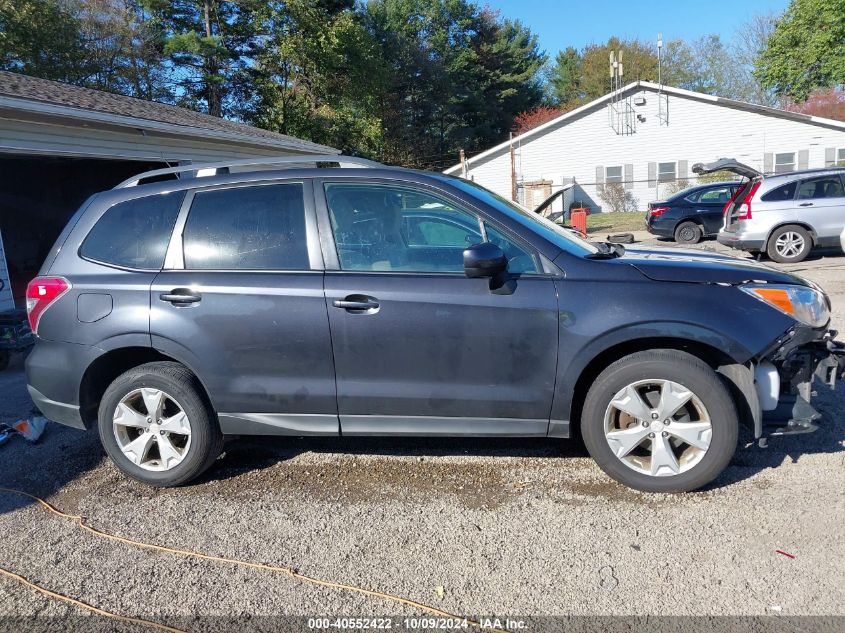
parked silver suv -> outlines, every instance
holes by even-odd
[[[723,226],[717,237],[718,242],[731,247],[753,252],[766,252],[772,260],[784,263],[800,262],[806,258],[813,247],[840,246],[840,238],[845,228],[845,168],[835,167],[765,176],[752,168],[730,159],[722,159],[713,163],[693,166],[694,173],[703,174],[718,171],[731,171],[749,179],[725,206]]]

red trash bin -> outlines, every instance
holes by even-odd
[[[571,227],[579,232],[586,237],[587,229],[586,219],[589,212],[588,208],[574,208],[570,210],[570,219]]]

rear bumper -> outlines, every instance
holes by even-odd
[[[651,234],[662,237],[674,237],[675,220],[671,218],[665,219],[648,215],[646,221],[646,230]]]
[[[763,249],[766,240],[761,239],[745,238],[740,234],[731,233],[722,231],[717,234],[717,240],[719,243],[736,249],[750,251],[759,251]]]
[[[28,389],[33,401],[47,419],[76,428],[87,428],[80,411],[79,397],[81,380],[91,362],[103,351],[94,347],[70,343],[38,339],[25,363]]]
[[[71,404],[55,401],[48,398],[31,385],[27,385],[30,396],[36,406],[47,419],[74,428],[83,429],[87,428],[81,416],[79,406]]]

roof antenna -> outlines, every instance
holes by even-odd
[[[663,84],[662,83],[662,55],[661,55],[663,44],[662,34],[658,32],[657,39],[657,47],[658,69],[658,79],[659,91],[662,91]]]

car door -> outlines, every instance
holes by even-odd
[[[337,379],[338,410],[343,434],[496,435],[546,435],[555,380],[558,331],[557,299],[552,277],[544,273],[538,254],[505,229],[467,209],[446,194],[423,186],[359,180],[326,183],[316,188],[323,237],[327,237],[325,287]],[[490,279],[468,279],[463,271],[462,254],[468,245],[488,240],[501,246],[511,262],[516,281],[509,290],[491,290]]]
[[[828,174],[802,180],[799,186],[795,203],[799,210],[799,217],[811,226],[816,233],[819,244],[825,246],[839,244],[839,237],[845,226],[845,188],[840,174]]]
[[[713,234],[718,233],[722,226],[724,205],[728,202],[735,191],[738,185],[727,185],[707,190],[701,192],[698,196],[696,203],[697,215],[701,220],[705,230],[705,234]]]
[[[226,433],[336,434],[338,430],[334,372],[329,329],[323,292],[323,272],[313,204],[312,184],[308,180],[242,184],[202,189],[188,193],[176,225],[163,270],[152,283],[150,327],[153,347],[186,363],[203,381]]]

